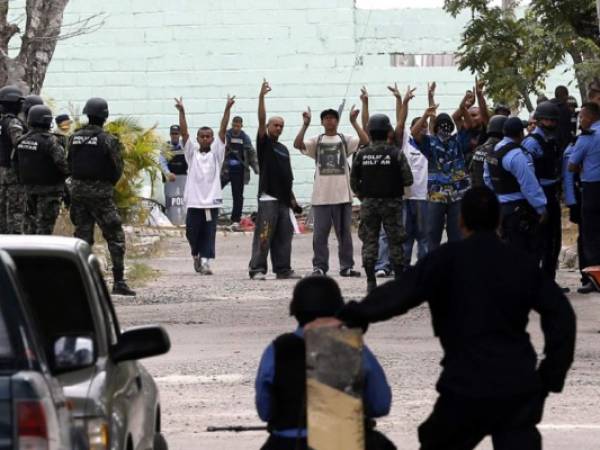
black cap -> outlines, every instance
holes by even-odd
[[[170,132],[171,134],[176,133],[180,133],[180,126],[178,125],[171,125],[170,128]]]
[[[322,111],[320,115],[320,119],[322,120],[327,116],[334,116],[338,121],[339,119],[339,114],[337,110],[331,109],[326,109]]]
[[[71,120],[69,115],[67,114],[60,114],[55,117],[55,121],[56,125],[58,125],[63,122]]]

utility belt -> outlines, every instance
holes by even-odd
[[[517,217],[518,223],[518,229],[522,232],[530,234],[535,234],[538,230],[540,217],[536,210],[525,200],[518,200],[501,204],[501,213],[503,218],[513,215]]]

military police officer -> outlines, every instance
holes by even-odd
[[[521,143],[523,139],[524,129],[522,122],[519,118],[514,117],[507,120],[503,129],[505,137],[496,146],[493,152],[487,156],[484,166],[484,178],[487,185],[495,191],[499,199],[501,211],[501,235],[505,241],[538,258],[540,254],[539,227],[546,215],[546,197],[535,175],[529,159],[524,152]]]
[[[12,161],[16,144],[24,133],[25,125],[18,116],[21,111],[24,98],[20,89],[14,86],[6,86],[0,89],[0,105],[4,111],[0,123],[0,233],[7,234],[21,234],[23,230],[24,191],[18,181]]]
[[[548,219],[546,224],[540,230],[543,243],[542,256],[541,260],[543,270],[554,279],[556,274],[558,259],[561,248],[561,211],[559,197],[559,190],[562,161],[562,155],[559,141],[558,128],[560,113],[559,107],[550,101],[539,103],[534,114],[537,125],[531,134],[522,143],[524,149],[533,159],[536,174],[547,198]]]
[[[41,105],[30,107],[27,122],[30,131],[18,142],[15,156],[17,172],[20,183],[25,187],[26,203],[24,222],[24,231],[28,234],[52,234],[55,223],[59,213],[61,199],[63,195],[64,183],[68,170],[65,151],[56,138],[49,130],[53,119],[52,112],[48,107]]]
[[[72,177],[70,218],[75,226],[75,236],[93,245],[94,239],[94,224],[98,224],[107,242],[112,262],[114,279],[113,294],[124,295],[135,295],[124,280],[125,237],[120,216],[114,201],[114,186],[120,178],[123,171],[122,144],[113,136],[104,131],[103,126],[109,115],[108,104],[103,98],[91,98],[86,103],[82,113],[89,117],[89,124],[76,132],[69,138],[68,161]]]
[[[399,148],[388,143],[394,131],[388,117],[382,114],[377,114],[370,117],[368,124],[368,131],[371,143],[356,154],[353,161],[351,176],[351,188],[361,201],[359,237],[363,243],[362,252],[363,267],[367,276],[367,290],[370,291],[376,287],[375,266],[378,256],[378,246],[380,230],[382,224],[388,238],[390,250],[390,257],[395,274],[402,273],[403,255],[403,244],[405,237],[402,216],[402,199],[404,188],[412,185],[413,179],[412,172],[405,155]]]
[[[503,138],[503,128],[508,116],[498,114],[492,117],[488,123],[487,132],[488,139],[481,145],[476,148],[470,164],[470,170],[472,186],[483,186],[484,184],[483,174],[484,170],[484,163],[488,155],[490,155],[494,150],[496,146]]]

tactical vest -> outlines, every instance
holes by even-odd
[[[108,135],[102,130],[95,130],[87,128],[83,128],[72,135],[70,139],[69,152],[71,167],[72,178],[77,180],[106,181],[114,184],[119,180],[119,175],[110,155],[110,151],[107,140]]]
[[[54,142],[54,137],[48,132],[31,132],[24,136],[17,145],[18,158],[18,173],[20,183],[27,185],[56,185],[64,182],[65,176],[58,170],[50,153],[50,150]]]
[[[488,156],[492,154],[495,147],[501,140],[497,138],[491,137],[483,144],[477,147],[472,158],[469,169],[473,186],[484,186],[484,164]]]
[[[542,149],[543,156],[539,158],[534,158],[534,162],[535,172],[538,179],[544,179],[553,180],[559,178],[561,173],[561,157],[557,140],[553,139],[546,141],[540,134],[530,134],[531,138],[536,140]]]
[[[172,149],[173,156],[168,162],[169,172],[178,175],[187,175],[188,170],[188,166],[183,149],[179,148],[179,149]]]
[[[19,120],[15,114],[9,113],[5,113],[0,121],[0,167],[11,167],[11,155],[14,147],[10,137],[9,126],[11,121],[16,118]]]
[[[512,150],[521,148],[519,144],[513,142],[504,146],[497,151],[489,155],[487,159],[489,172],[494,190],[498,195],[503,195],[517,193],[521,193],[521,188],[519,182],[513,174],[505,169],[502,164],[504,157]]]
[[[360,194],[365,198],[402,198],[404,191],[404,185],[401,174],[401,167],[399,159],[401,150],[394,146],[386,143],[379,143],[369,145],[360,151],[361,156],[359,161],[361,174]]]
[[[306,368],[305,343],[303,339],[292,333],[280,335],[273,343],[275,356],[275,371],[272,389],[271,418],[268,424],[269,430],[280,430],[300,428],[306,428]]]

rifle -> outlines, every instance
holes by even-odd
[[[267,431],[267,426],[241,426],[235,425],[237,426],[227,426],[219,427],[211,426],[207,427],[206,432],[233,432],[237,433],[241,432],[258,431]]]

